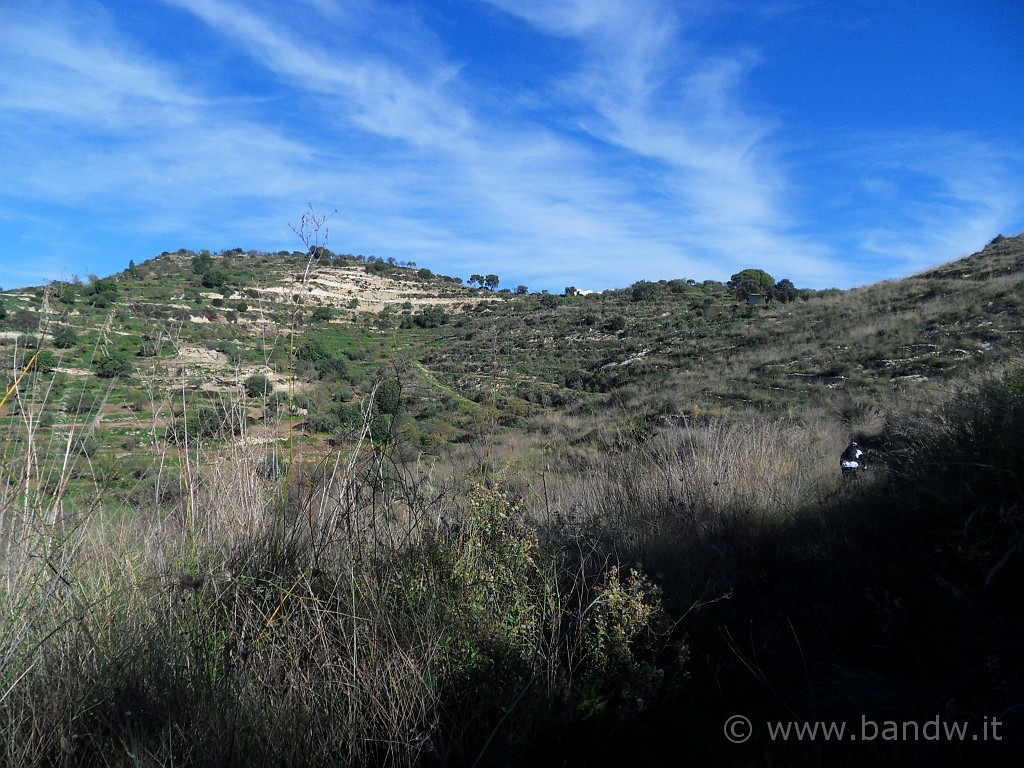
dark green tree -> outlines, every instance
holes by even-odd
[[[487,288],[491,290],[495,290],[498,286],[500,282],[499,276],[495,274],[489,274],[484,277],[484,284]]]
[[[331,356],[323,341],[315,337],[309,337],[303,340],[296,351],[296,357],[301,360],[315,363],[324,360],[329,359]]]
[[[380,382],[377,388],[374,402],[378,413],[396,416],[401,412],[401,396],[402,390],[400,382],[395,379],[387,379]]]
[[[426,328],[435,328],[448,323],[448,317],[443,307],[437,306],[430,306],[418,314],[413,317],[412,321],[417,327]]]
[[[226,271],[221,269],[212,269],[202,274],[202,286],[209,289],[219,289],[223,287],[227,284],[229,277]]]
[[[117,294],[117,282],[110,278],[101,278],[91,282],[89,287],[91,293],[96,295],[107,294]]]
[[[27,333],[38,330],[39,326],[39,320],[37,316],[27,310],[21,309],[14,313],[11,319],[12,325],[18,330]]]
[[[790,279],[781,279],[775,285],[772,294],[773,299],[783,302],[790,302],[796,299],[799,294],[798,290]]]
[[[635,283],[630,287],[630,299],[634,302],[643,302],[652,300],[658,296],[661,290],[659,284],[643,280]]]
[[[272,390],[272,384],[268,377],[262,374],[252,374],[245,380],[244,387],[245,391],[248,396],[254,398],[260,398],[269,394]]]
[[[123,353],[118,351],[100,359],[96,367],[96,375],[101,378],[112,378],[127,377],[131,375],[133,371],[132,364]]]
[[[746,300],[750,294],[759,294],[770,297],[775,286],[775,281],[773,277],[762,269],[746,269],[733,275],[727,283],[728,288],[741,300]]]
[[[208,272],[212,269],[213,263],[212,257],[207,253],[203,253],[192,257],[192,266],[193,272],[197,275],[202,275]]]
[[[53,372],[57,366],[57,361],[52,352],[44,350],[38,353],[35,359],[34,366],[39,373],[46,374]]]
[[[75,346],[78,342],[78,336],[75,330],[69,326],[60,326],[54,331],[53,338],[53,346],[59,349],[68,349]]]

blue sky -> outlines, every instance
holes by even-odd
[[[292,250],[302,247],[291,228],[308,208],[331,213],[328,247],[337,252],[392,257],[455,276],[496,273],[507,287],[604,289],[664,278],[720,279],[752,266],[805,287],[848,287],[904,276],[976,251],[994,236],[1024,231],[1024,5],[1016,0],[761,0],[295,0],[4,0],[0,5],[0,287],[11,288],[78,274],[106,274],[177,248]]]

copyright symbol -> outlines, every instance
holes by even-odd
[[[726,720],[723,728],[725,737],[732,743],[737,744],[741,744],[749,740],[752,734],[752,723],[748,717],[741,715],[733,715]]]

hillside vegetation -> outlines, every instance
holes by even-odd
[[[1024,530],[1020,512],[1024,237],[998,237],[978,254],[911,278],[845,291],[790,290],[765,306],[749,306],[734,285],[680,278],[592,294],[497,290],[498,276],[472,276],[477,288],[419,267],[313,250],[309,253],[167,253],[115,275],[0,293],[0,360],[8,376],[0,396],[0,623],[0,762],[11,765],[664,764],[974,764],[1022,754],[1019,586]],[[937,718],[979,729],[999,721],[1001,739],[772,740],[767,722],[921,723]],[[872,469],[853,482],[838,477],[838,455],[852,437],[869,449]],[[743,744],[728,740],[722,726],[733,714],[751,718],[754,732]]]

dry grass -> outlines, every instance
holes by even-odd
[[[583,411],[547,420],[536,439],[482,437],[442,463],[404,461],[394,435],[374,434],[368,417],[354,443],[310,465],[244,438],[211,452],[204,442],[183,442],[174,472],[163,465],[172,503],[128,513],[102,497],[67,496],[71,475],[88,471],[89,456],[69,450],[58,463],[43,454],[57,445],[38,440],[39,409],[25,408],[6,436],[0,502],[0,732],[4,733],[0,763],[12,765],[401,765],[613,760],[639,743],[659,743],[698,762],[776,757],[798,765],[826,761],[821,754],[731,753],[705,735],[720,730],[722,708],[742,699],[750,714],[865,712],[959,705],[966,719],[1019,700],[1021,682],[1009,642],[994,630],[1021,625],[1001,590],[1018,566],[1020,472],[1011,436],[1018,433],[1020,382],[1016,378],[1002,389],[982,390],[933,430],[881,428],[886,419],[853,398],[845,424],[812,403],[781,414],[688,415],[669,403],[662,423],[643,422],[621,402],[621,419],[597,422]],[[882,473],[855,486],[841,487],[836,456],[857,428],[892,442],[902,487]],[[955,459],[959,451],[973,470],[986,469],[984,495]],[[949,659],[969,674],[948,676]],[[58,473],[40,484],[39,466]],[[949,470],[935,486],[934,468]],[[932,526],[917,524],[927,510]]]

